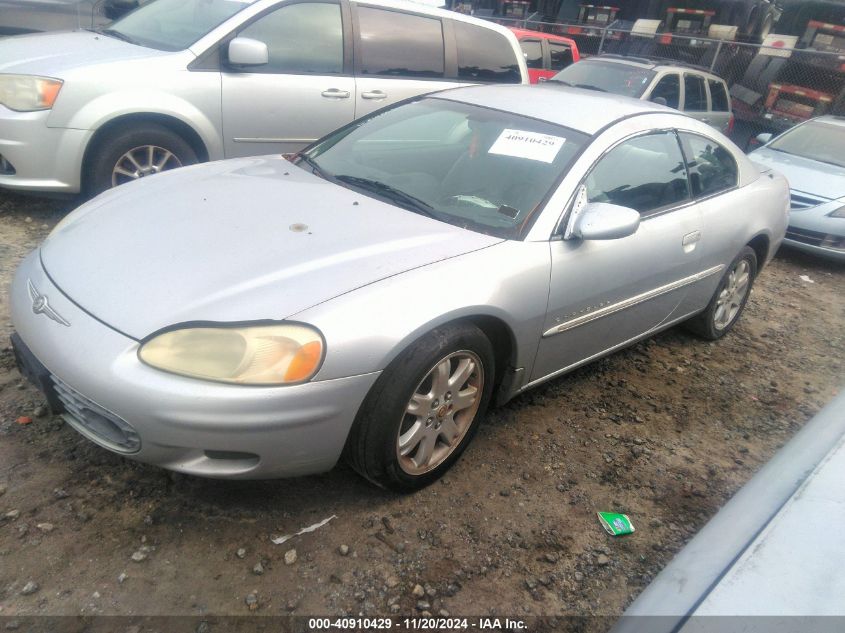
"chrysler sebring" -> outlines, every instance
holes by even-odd
[[[430,483],[450,468],[471,440],[487,407],[681,321],[711,341],[727,333],[741,315],[755,278],[783,240],[789,204],[788,184],[777,172],[761,172],[727,138],[705,124],[658,105],[561,87],[467,87],[417,99],[376,112],[329,135],[294,157],[243,158],[176,170],[106,192],[68,216],[19,267],[12,287],[13,341],[19,366],[74,429],[107,449],[176,471],[213,477],[265,478],[330,470],[343,455],[366,479],[396,490],[412,490]]]

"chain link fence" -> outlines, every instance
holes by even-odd
[[[736,122],[734,140],[744,147],[750,137],[763,132],[777,133],[812,117],[827,114],[845,115],[845,27],[810,23],[809,35],[801,38],[782,36],[769,36],[763,45],[677,33],[657,33],[657,21],[642,20],[631,29],[617,29],[612,26],[596,26],[495,17],[486,17],[505,26],[540,31],[567,37],[575,41],[582,57],[603,54],[612,54],[662,60],[703,68],[723,78],[729,87]],[[814,48],[793,48],[807,43]]]

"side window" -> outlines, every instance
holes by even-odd
[[[689,199],[687,176],[683,158],[674,133],[662,132],[637,137],[624,142],[613,149],[600,159],[586,179],[587,194],[589,202],[606,202],[632,208],[645,215],[652,211],[681,203]]]
[[[248,72],[263,73],[319,74],[335,74],[343,72],[343,32],[340,5],[331,3],[303,3],[285,6],[262,17],[239,32],[240,36],[265,42],[269,49],[269,61],[267,65],[251,68]]]
[[[684,74],[685,100],[684,111],[707,112],[707,98],[705,89],[704,78],[698,75]]]
[[[650,100],[653,101],[659,97],[665,99],[667,107],[678,109],[680,101],[680,79],[678,74],[668,74],[661,78],[651,93]]]
[[[522,79],[520,73],[518,62],[508,39],[492,29],[458,21],[453,21],[457,43],[458,77],[466,81],[475,82],[519,83]]]
[[[724,82],[710,79],[708,82],[711,97],[712,111],[726,112],[730,111],[728,98]]]
[[[551,59],[551,70],[559,71],[573,63],[573,58],[572,51],[568,45],[558,42],[550,41],[549,43]]]
[[[528,68],[537,69],[543,69],[543,55],[541,41],[532,39],[530,40],[521,40],[520,45],[525,56]]]
[[[689,172],[693,196],[697,198],[707,196],[736,186],[738,179],[738,167],[730,151],[709,138],[688,133],[680,132],[680,137]]]
[[[359,6],[358,11],[360,30],[361,52],[361,73],[365,75],[399,76],[408,77],[442,77],[444,73],[444,41],[441,23],[439,19],[368,7]]]

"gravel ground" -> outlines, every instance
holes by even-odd
[[[8,284],[14,267],[74,204],[0,194],[0,496],[0,617],[33,615],[396,614],[617,616],[723,503],[843,385],[845,269],[784,251],[761,274],[741,323],[725,340],[707,344],[677,328],[549,383],[492,412],[462,460],[442,481],[412,496],[401,497],[372,488],[343,465],[324,475],[284,481],[224,482],[178,476],[117,457],[89,443],[44,409],[39,394],[18,376],[9,345]],[[613,540],[597,524],[596,510],[626,511],[638,529],[634,535]],[[327,525],[277,546],[269,540],[335,516]],[[18,424],[21,415],[33,418],[31,424]]]

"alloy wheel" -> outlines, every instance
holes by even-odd
[[[183,166],[181,160],[171,151],[155,145],[144,145],[132,149],[123,154],[117,161],[112,171],[112,186],[116,186],[167,170]]]
[[[407,405],[397,438],[396,447],[398,462],[403,471],[411,475],[421,475],[434,469],[446,460],[460,444],[472,424],[481,403],[485,378],[482,364],[478,356],[470,351],[459,351],[450,354],[436,363],[415,389]]]
[[[722,330],[728,327],[736,318],[742,306],[750,287],[750,265],[746,259],[741,259],[730,272],[725,285],[718,297],[713,318],[714,325],[717,330]]]

